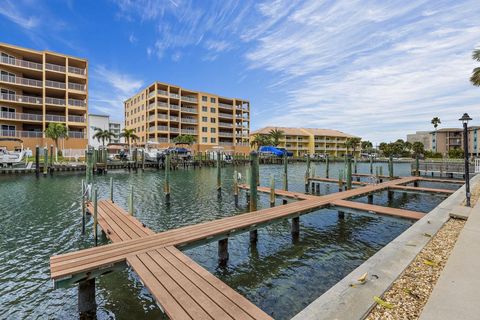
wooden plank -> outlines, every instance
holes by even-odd
[[[441,183],[445,183],[460,184],[464,184],[465,182],[464,180],[452,179],[439,179],[435,178],[417,177],[419,178],[418,181],[436,182]]]
[[[112,241],[118,237],[121,241],[139,238],[136,234],[134,237],[123,230],[122,226],[118,224],[115,218],[110,216],[99,204],[97,209],[99,219],[99,223],[104,231],[107,235],[107,236],[112,238]],[[89,203],[88,208],[89,210],[93,210],[93,206]]]
[[[302,193],[296,192],[287,191],[279,189],[275,189],[275,195],[287,198],[289,198],[297,200],[301,200],[318,199],[318,196],[313,196]],[[256,191],[263,193],[270,193],[271,189],[268,187],[264,187],[258,186]],[[245,184],[239,184],[238,186],[240,189],[249,190],[250,188],[251,187]]]
[[[422,218],[425,214],[420,212],[395,208],[381,206],[369,204],[350,201],[344,200],[337,200],[330,203],[335,206],[336,206],[365,211],[371,212],[379,214],[392,216],[414,220],[418,220]]]
[[[391,185],[393,186],[389,186],[389,189],[399,190],[412,191],[422,193],[420,192],[435,193],[439,193],[452,194],[456,191],[454,190],[444,189],[428,188],[418,187],[399,185]]]
[[[311,177],[307,179],[310,181],[314,181],[323,182],[329,183],[338,184],[339,180],[331,178],[315,177]],[[352,181],[352,185],[359,185],[364,186],[370,184],[366,182],[361,182],[353,180]],[[346,180],[343,180],[343,183],[346,184]]]

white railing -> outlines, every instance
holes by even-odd
[[[183,129],[181,130],[182,134],[197,134],[197,131],[195,130],[187,129]]]
[[[14,58],[8,57],[1,57],[1,63],[17,66],[28,68],[32,69],[41,70],[43,69],[42,64]]]
[[[196,124],[198,123],[197,119],[189,118],[181,118],[181,122],[185,123],[189,123]]]
[[[229,105],[224,103],[218,103],[219,107],[225,108],[233,110],[233,105]]]
[[[175,110],[179,110],[180,109],[179,105],[175,104],[170,104],[170,109]]]
[[[169,127],[167,126],[157,126],[157,130],[160,131],[169,131]]]
[[[68,84],[68,88],[73,90],[82,91],[86,91],[86,86],[83,84],[73,83],[69,82]]]
[[[1,99],[4,100],[19,102],[37,104],[42,104],[42,98],[38,97],[29,96],[25,96],[16,94],[11,94],[1,93],[0,96]]]
[[[153,91],[148,94],[148,98],[154,97],[155,96],[155,92]]]
[[[37,138],[42,138],[43,134],[41,131],[28,131],[8,130],[1,130],[0,132],[1,134],[0,135],[4,137],[18,137]]]
[[[85,155],[85,150],[83,149],[62,149],[62,156],[63,158],[74,159],[77,161],[79,160],[77,159],[84,157]]]
[[[480,158],[476,158],[475,161],[475,173],[480,173]]]
[[[181,97],[179,95],[174,93],[170,93],[169,96],[173,98],[177,98],[177,99]]]
[[[34,114],[22,113],[10,112],[6,112],[2,111],[1,113],[0,111],[0,118],[7,119],[19,120],[34,121],[40,121],[44,120],[42,115]]]
[[[66,121],[66,117],[65,116],[55,115],[48,115],[48,113],[45,117],[46,121],[59,122],[64,122]]]
[[[72,106],[85,107],[86,105],[85,101],[83,100],[73,99],[69,99],[68,102],[69,105]]]
[[[68,116],[68,121],[73,122],[79,122],[84,123],[85,121],[85,117],[81,116],[71,115]]]
[[[66,84],[64,82],[60,82],[56,81],[46,80],[45,82],[45,86],[48,87],[60,89],[64,89],[66,88]]]
[[[218,123],[219,127],[228,127],[232,128],[233,126],[233,124],[231,123],[226,123],[220,122]]]
[[[179,121],[179,117],[174,116],[170,116],[170,121],[177,122]]]
[[[233,134],[231,133],[225,132],[221,132],[221,130],[218,134],[219,136],[226,137],[233,137]]]
[[[161,143],[169,143],[169,139],[167,138],[157,138],[157,141]]]
[[[68,134],[69,138],[74,138],[83,139],[85,138],[85,134],[83,132],[75,131],[69,131]]]
[[[182,105],[181,110],[183,112],[194,113],[198,113],[196,109],[187,107],[183,107]]]
[[[219,144],[220,145],[229,146],[233,146],[233,143],[231,142],[224,142],[220,141]]]
[[[179,132],[179,128],[173,127],[171,127],[170,130],[170,132],[178,133]]]
[[[2,82],[6,82],[15,84],[19,84],[24,85],[36,87],[42,87],[42,81],[33,79],[24,78],[16,76],[5,75],[1,75],[0,79]]]
[[[192,96],[182,96],[181,99],[185,101],[195,102],[196,103],[198,101],[196,97]]]
[[[164,90],[157,90],[157,94],[165,96],[168,96],[168,92]]]
[[[46,97],[45,99],[45,103],[47,104],[58,105],[66,105],[66,100],[64,99],[54,98],[50,97]]]
[[[75,74],[84,75],[86,74],[86,69],[75,67],[69,66],[68,68],[68,72],[71,73]]]
[[[233,119],[233,115],[231,114],[219,113],[218,116],[221,117],[225,118],[229,118]]]
[[[66,71],[66,67],[64,66],[48,63],[46,63],[45,68],[48,70],[59,72],[64,72]]]

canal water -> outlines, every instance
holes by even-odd
[[[276,319],[289,319],[410,226],[411,221],[358,214],[346,214],[345,219],[339,221],[337,212],[330,209],[322,209],[301,217],[301,233],[298,243],[292,243],[288,220],[259,230],[259,241],[256,249],[250,249],[248,233],[233,237],[229,244],[230,260],[225,268],[218,267],[216,242],[185,251],[189,256]],[[53,290],[49,272],[49,256],[93,246],[91,220],[85,237],[81,235],[80,189],[84,173],[57,173],[52,177],[0,176],[0,319],[77,319],[77,288]],[[135,215],[146,225],[157,232],[246,212],[245,194],[241,194],[239,207],[235,207],[231,193],[233,168],[223,168],[223,191],[221,199],[216,196],[216,168],[204,168],[200,170],[180,170],[171,172],[172,203],[168,208],[163,201],[163,171],[128,172],[111,170],[107,175],[94,177],[101,197],[107,197],[109,192],[109,178],[114,177],[116,203],[125,208],[129,188],[133,185],[135,193]],[[132,271],[126,269],[100,277],[97,282],[98,319],[156,319],[165,317]],[[385,193],[375,194],[375,203],[428,212],[446,197],[405,194],[395,192],[395,197],[389,202]],[[289,168],[289,190],[303,192],[305,164],[291,164]],[[275,174],[278,189],[282,186],[283,165],[265,165],[260,168],[262,185],[269,185],[270,174]],[[395,164],[395,175],[410,175],[410,164]],[[338,191],[338,186],[333,184],[323,184],[321,194]],[[344,164],[330,164],[330,177],[338,177],[337,171]],[[260,207],[269,207],[267,195],[261,195]],[[324,175],[323,163],[315,166],[317,175]],[[359,172],[368,173],[369,164],[359,164]],[[387,174],[387,165],[383,164],[383,173]],[[245,177],[245,167],[240,167],[240,171]]]

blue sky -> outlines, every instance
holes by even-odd
[[[41,50],[45,49],[87,58],[89,62],[89,108],[92,113],[107,113],[117,120],[122,120],[124,99],[155,80],[172,83],[197,90],[250,99],[252,112],[252,129],[267,125],[319,127],[342,130],[378,142],[405,138],[406,132],[432,129],[430,121],[433,116],[440,116],[443,127],[459,126],[458,119],[463,112],[469,112],[477,125],[480,118],[480,88],[473,87],[468,80],[475,63],[471,58],[471,51],[480,45],[480,6],[478,1],[358,1],[288,0],[262,1],[114,0],[108,1],[0,0],[0,41]]]

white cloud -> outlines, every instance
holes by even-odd
[[[129,36],[129,38],[128,38],[130,43],[133,44],[135,44],[138,40],[132,32]]]
[[[2,2],[0,13],[2,15],[11,21],[23,28],[30,30],[36,28],[40,23],[39,19],[33,16],[27,14],[20,9],[20,7],[9,0],[7,0]]]

